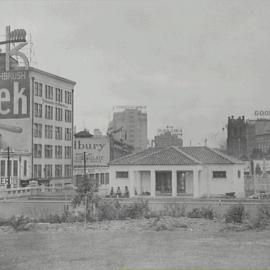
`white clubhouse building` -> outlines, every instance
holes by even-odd
[[[110,189],[114,188],[114,193],[119,187],[122,193],[127,186],[130,194],[130,197],[148,195],[152,197],[163,196],[172,196],[170,197],[184,196],[197,197],[219,195],[229,193],[233,193],[238,197],[244,197],[244,164],[240,161],[221,152],[207,147],[180,147],[173,146],[164,148],[150,148],[141,152],[129,155],[110,162]]]

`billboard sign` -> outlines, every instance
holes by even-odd
[[[27,71],[19,71],[15,72],[8,72],[0,73],[0,119],[28,118],[29,118],[30,114],[30,83],[28,73]]]
[[[103,166],[107,166],[109,162],[109,153],[110,149],[109,145],[109,141],[107,137],[89,137],[87,138],[75,138],[74,141],[74,166],[83,167],[84,165],[84,160],[85,158],[86,167]]]
[[[262,173],[270,173],[270,160],[265,160],[266,159],[262,160],[253,160],[254,164],[254,169],[256,174],[256,170],[258,170]]]
[[[31,100],[30,83],[29,74],[27,70],[19,70],[17,71],[11,71],[0,73],[0,133],[1,137],[0,138],[1,148],[9,147],[18,150],[24,150],[30,152],[32,132],[31,131]]]

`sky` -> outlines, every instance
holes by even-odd
[[[43,1],[1,1],[0,32],[0,40],[4,39],[5,26],[10,24],[11,28],[24,28],[31,36],[33,42],[31,60],[31,65],[77,82],[75,89],[75,124],[78,131],[84,128],[91,130],[98,128],[105,133],[112,116],[112,107],[119,105],[147,105],[148,121],[148,136],[151,140],[160,128],[164,128],[168,125],[183,130],[184,145],[203,145],[206,138],[209,146],[217,146],[223,143],[226,137],[226,126],[228,115],[238,116],[243,115],[249,118],[255,118],[254,110],[270,110],[269,102],[270,98],[270,1],[258,0],[163,0],[143,0],[49,1]],[[25,52],[29,55],[29,46]]]

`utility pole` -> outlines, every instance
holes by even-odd
[[[84,168],[84,176],[86,179],[86,152],[83,152]]]
[[[10,172],[11,174],[10,169],[10,149],[11,148],[7,147],[7,160],[8,158],[7,162],[8,160],[7,169],[8,181],[7,188],[10,188],[11,187],[10,180]]]
[[[84,177],[83,179],[85,187],[86,187],[87,176],[86,175],[86,152],[83,152],[84,168]],[[85,228],[87,224],[87,203],[88,205],[87,198],[87,189],[85,192]]]

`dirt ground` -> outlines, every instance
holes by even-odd
[[[224,231],[224,225],[216,222],[201,219],[175,218],[168,218],[161,220],[151,219],[101,222],[88,224],[85,228],[84,224],[38,224],[31,231],[23,232],[14,232],[10,227],[0,227],[0,270],[6,270],[76,270],[131,269],[165,269],[169,270],[176,269],[270,269],[270,231],[246,231],[240,232]],[[166,224],[166,229],[158,223]]]

